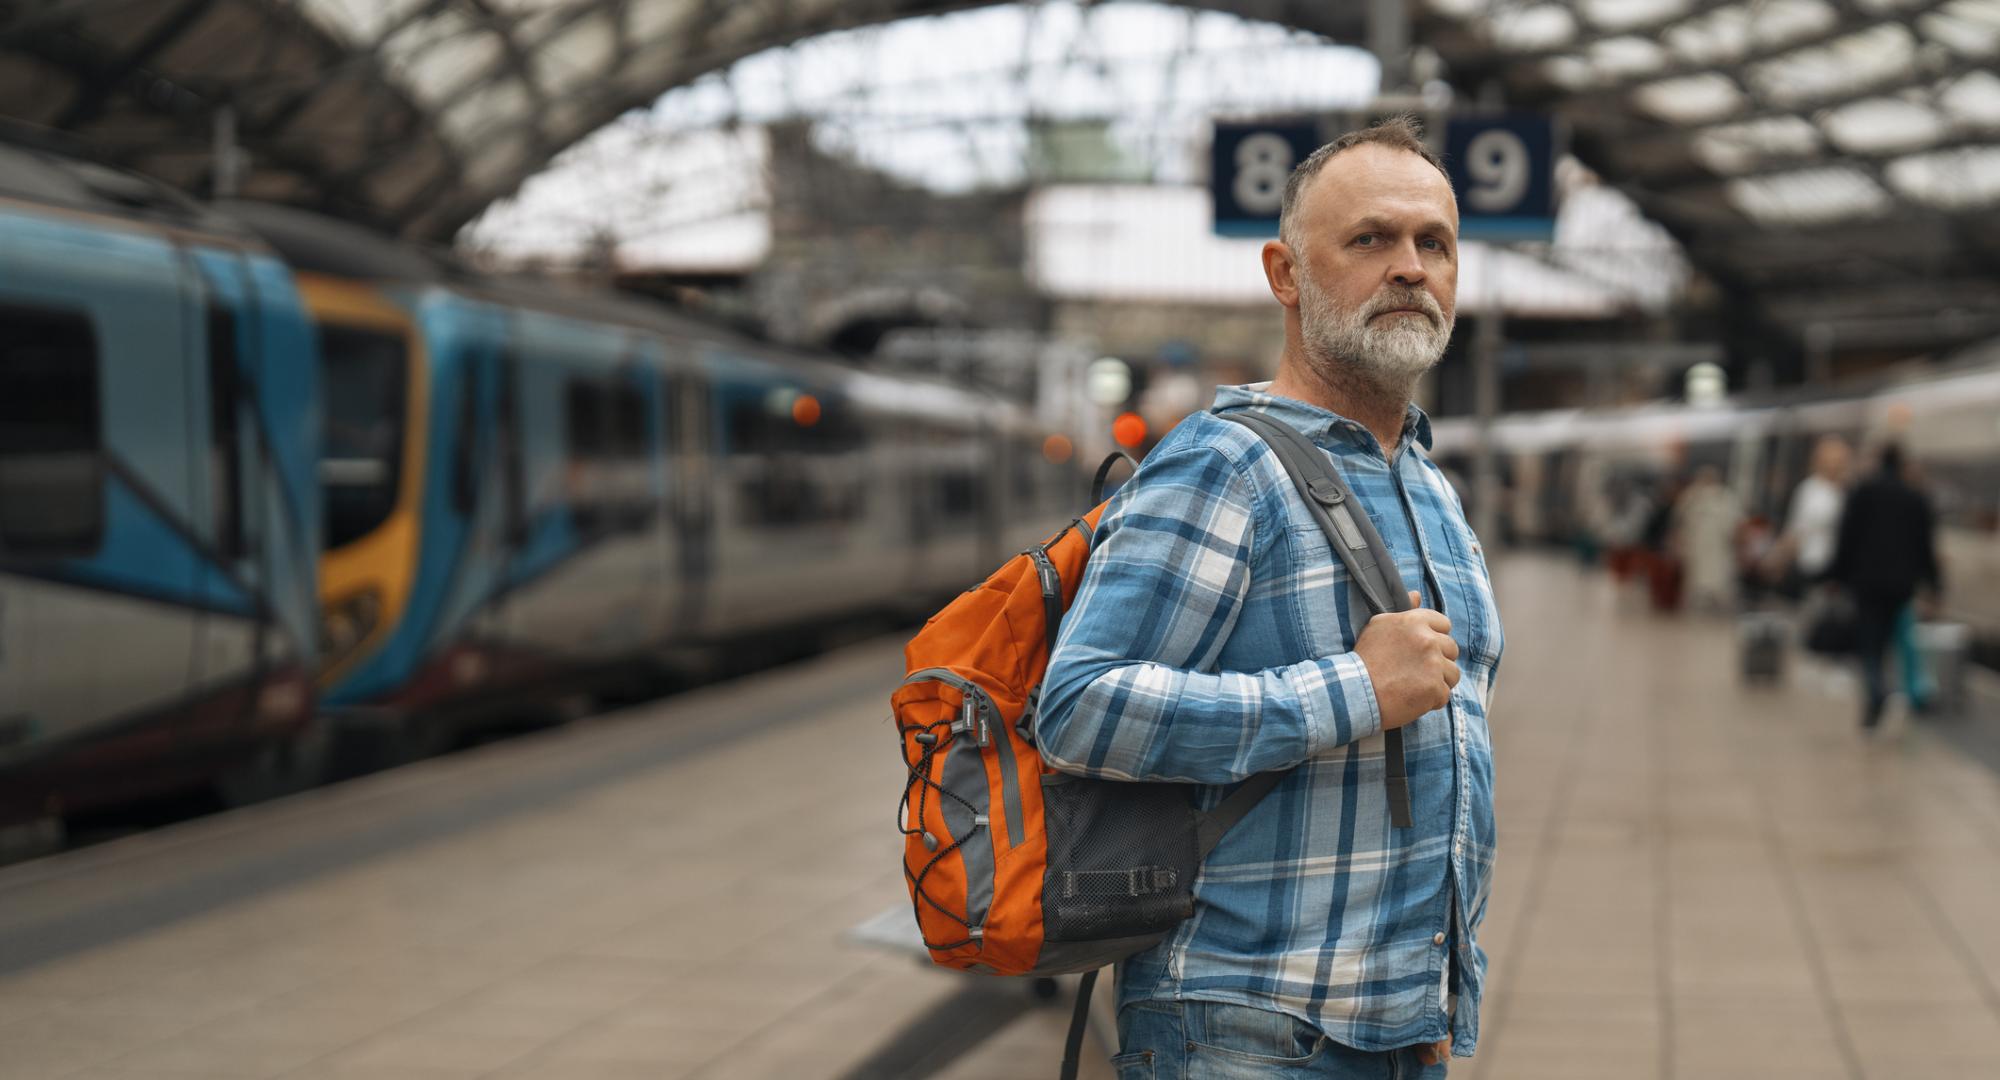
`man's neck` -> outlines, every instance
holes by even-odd
[[[1387,459],[1393,461],[1399,449],[1410,401],[1409,388],[1386,388],[1374,384],[1349,371],[1323,372],[1289,346],[1281,358],[1278,374],[1270,385],[1268,393],[1293,398],[1324,408],[1362,424],[1375,435]]]

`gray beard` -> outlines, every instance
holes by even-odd
[[[1386,286],[1357,309],[1343,310],[1305,274],[1298,275],[1302,345],[1306,360],[1325,382],[1369,398],[1375,405],[1392,408],[1408,403],[1420,378],[1438,363],[1448,345],[1456,318],[1446,318],[1436,300],[1422,289]],[[1382,326],[1370,325],[1370,317],[1384,311],[1407,306],[1424,309],[1427,319],[1397,318]]]

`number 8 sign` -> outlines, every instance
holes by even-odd
[[[1248,123],[1217,123],[1211,157],[1211,187],[1215,233],[1230,236],[1275,236],[1284,189],[1295,166],[1321,144],[1318,127],[1312,122]]]
[[[1447,126],[1445,162],[1459,202],[1462,237],[1505,240],[1550,239],[1553,234],[1553,130],[1549,117],[1529,114],[1452,117]]]

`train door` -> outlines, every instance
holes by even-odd
[[[46,741],[108,734],[155,724],[180,706],[186,694],[200,602],[196,585],[202,555],[191,537],[193,456],[186,352],[198,336],[189,324],[179,286],[182,267],[171,246],[152,237],[94,229],[66,221],[22,219],[10,227],[7,257],[0,260],[0,641],[9,645],[0,662],[0,755]]]
[[[715,506],[714,502],[710,387],[708,381],[692,370],[670,374],[662,401],[666,422],[661,443],[665,461],[668,527],[663,532],[663,562],[669,569],[669,584],[663,596],[667,639],[679,642],[702,636],[713,576]]]
[[[511,637],[509,615],[512,598],[512,574],[528,534],[525,500],[525,477],[518,398],[519,362],[509,342],[514,338],[509,317],[489,346],[468,359],[463,368],[468,404],[476,415],[465,418],[465,458],[454,467],[455,500],[471,521],[474,537],[469,547],[486,583],[474,599],[469,631],[477,647],[495,655],[507,650]],[[479,660],[477,675],[504,682],[514,669],[511,665],[489,672]]]
[[[262,681],[270,619],[265,597],[270,579],[264,555],[262,475],[249,373],[257,368],[257,310],[248,302],[252,293],[245,268],[235,256],[200,250],[189,256],[200,289],[197,304],[203,346],[190,352],[188,393],[198,429],[194,448],[198,461],[193,475],[197,528],[209,555],[200,569],[201,613],[190,677],[214,699],[188,716],[189,734],[202,739],[229,737],[253,720],[254,688]]]
[[[629,658],[645,646],[653,625],[651,566],[656,546],[647,535],[656,512],[650,480],[650,374],[640,370],[627,334],[599,325],[529,314],[516,321],[522,358],[514,381],[524,477],[525,531],[514,556],[507,616],[511,638],[551,662],[571,667]]]
[[[628,353],[612,371],[578,370],[567,375],[563,389],[565,500],[578,544],[572,561],[558,573],[577,636],[600,659],[612,660],[631,656],[649,645],[660,579],[659,544],[652,534],[658,524],[660,500],[655,472],[659,385],[656,374]]]

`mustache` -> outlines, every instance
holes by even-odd
[[[1431,295],[1423,290],[1409,287],[1386,286],[1364,306],[1362,316],[1364,322],[1380,314],[1396,310],[1411,309],[1421,311],[1434,326],[1443,326],[1444,317],[1441,307]]]

